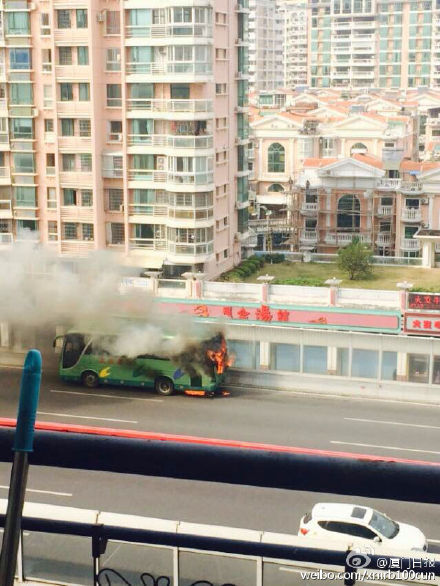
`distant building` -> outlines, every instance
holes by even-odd
[[[261,91],[272,90],[284,86],[283,43],[283,15],[278,9],[277,0],[249,0],[249,82],[251,91]]]
[[[308,26],[308,19],[307,0],[279,0],[280,11],[283,15],[284,37],[284,87],[291,89],[300,86],[305,86],[308,82],[307,68],[308,48],[308,40],[307,36]]]

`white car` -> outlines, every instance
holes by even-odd
[[[425,535],[417,528],[407,524],[394,521],[382,513],[368,507],[349,504],[329,503],[318,503],[313,508],[311,513],[307,513],[301,520],[298,535],[309,538],[311,537],[357,545],[371,545],[377,544],[389,549],[427,551],[427,541]]]

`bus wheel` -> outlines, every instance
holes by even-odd
[[[164,396],[168,396],[173,394],[174,392],[174,385],[171,379],[165,377],[161,377],[155,380],[155,389],[157,393]]]
[[[87,371],[82,374],[81,380],[83,385],[89,388],[93,388],[97,387],[99,383],[99,379],[97,375],[97,374],[92,371]]]

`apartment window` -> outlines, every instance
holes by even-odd
[[[57,203],[56,188],[54,187],[47,187],[47,208],[52,209],[57,208]]]
[[[33,139],[33,122],[31,118],[13,118],[10,123],[11,125],[11,134],[13,138],[24,139]]]
[[[62,190],[63,194],[63,205],[66,206],[76,206],[77,204],[77,193],[75,189],[67,188],[66,188]]]
[[[216,84],[216,95],[225,95],[227,92],[227,84],[225,83],[219,83],[221,84]]]
[[[46,36],[50,35],[51,31],[50,26],[50,14],[48,13],[41,13],[40,16],[40,32],[41,36]]]
[[[77,9],[76,12],[76,24],[77,28],[88,28],[88,19],[87,10],[85,9]]]
[[[46,173],[49,174],[54,174],[49,171],[55,169],[55,154],[53,153],[47,153],[46,156]]]
[[[32,84],[24,83],[20,84],[10,83],[10,100],[12,104],[19,105],[33,105],[33,99]]]
[[[118,142],[122,141],[122,121],[117,120],[119,121],[110,121],[109,124],[109,141],[113,141]]]
[[[223,25],[223,26],[227,25],[227,13],[221,12],[216,12],[215,15],[215,21],[217,25]]]
[[[125,231],[123,223],[108,223],[109,229],[109,244],[117,245],[124,244],[125,240]]]
[[[72,65],[72,48],[70,47],[59,47],[59,64],[62,65]]]
[[[187,84],[171,84],[170,89],[170,95],[171,99],[189,99],[190,97],[190,86]]]
[[[74,120],[72,119],[63,118],[62,120],[61,118],[61,135],[64,136],[74,136]]]
[[[31,58],[30,49],[24,48],[11,48],[9,51],[9,55],[10,69],[15,70],[27,70],[31,69]]]
[[[69,240],[77,240],[78,238],[78,228],[77,224],[69,222],[63,223],[64,239]]]
[[[82,153],[79,155],[80,159],[80,170],[83,172],[91,172],[92,170],[92,155],[89,153]]]
[[[106,50],[106,71],[120,71],[121,69],[120,48],[111,48]]]
[[[47,133],[52,133],[54,130],[54,120],[52,119],[45,119],[44,122],[44,132]]]
[[[75,170],[75,155],[73,154],[69,154],[63,153],[62,156],[62,170],[66,172],[71,172]]]
[[[268,172],[279,173],[283,173],[285,170],[285,150],[283,146],[278,143],[275,143],[269,146],[268,153]]]
[[[86,46],[79,46],[81,47],[77,47],[77,64],[80,65],[89,65],[89,48]]]
[[[78,84],[79,92],[79,101],[90,101],[90,84],[88,83],[80,83]]]
[[[42,69],[43,73],[50,73],[52,70],[52,54],[51,49],[42,49],[41,53],[42,59]]]
[[[227,129],[227,118],[225,117],[221,117],[223,118],[216,118],[216,129],[218,130],[222,130]]]
[[[51,241],[56,241],[58,238],[58,225],[57,221],[48,221],[48,240]]]
[[[60,97],[61,101],[72,101],[73,99],[73,84],[71,83],[60,83]]]
[[[91,123],[90,119],[79,119],[79,136],[82,137],[90,137],[91,135]]]
[[[71,19],[70,10],[57,10],[57,25],[59,29],[67,29],[71,28]]]
[[[93,241],[94,239],[94,228],[93,224],[82,224],[82,239],[88,241]]]
[[[13,160],[15,172],[20,173],[34,173],[35,169],[35,164],[34,157],[32,153],[13,153]]]
[[[14,188],[14,193],[15,205],[21,207],[36,207],[36,188],[34,187],[18,186]]]
[[[120,12],[116,11],[106,10],[106,35],[120,35]]]
[[[121,211],[121,207],[123,203],[123,190],[118,188],[108,189],[108,211]]]
[[[52,108],[53,106],[53,101],[52,86],[50,85],[44,85],[43,88],[43,107],[46,108]]]
[[[81,206],[86,207],[91,207],[93,204],[93,194],[92,190],[88,189],[84,190],[81,190]]]
[[[26,12],[6,12],[6,25],[7,34],[12,35],[30,35],[30,25],[29,14]]]
[[[122,107],[122,101],[121,84],[107,84],[107,107]]]

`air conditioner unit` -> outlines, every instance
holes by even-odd
[[[100,11],[102,12],[98,12],[96,16],[96,19],[98,23],[104,23],[105,21],[105,11]]]
[[[165,169],[166,163],[166,157],[160,156],[158,156],[157,159],[157,170],[162,171],[166,170]]]
[[[122,133],[119,133],[115,135],[115,140],[119,142],[122,142],[123,138],[123,137]]]
[[[120,204],[119,209],[120,212],[124,212],[124,204]]]
[[[421,204],[425,204],[425,205],[429,203],[429,199],[427,198],[422,198],[420,201]]]
[[[39,110],[37,108],[33,108],[32,111],[32,116],[37,117],[39,114]]]

